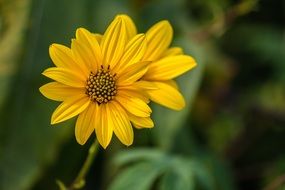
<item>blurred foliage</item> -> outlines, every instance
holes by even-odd
[[[234,189],[251,190],[257,189],[272,190],[280,190],[285,188],[285,144],[284,138],[285,132],[285,40],[284,36],[285,4],[283,0],[210,0],[120,0],[64,0],[60,1],[50,0],[0,0],[0,180],[0,190],[48,190],[57,188],[55,180],[59,179],[68,184],[73,180],[87,154],[90,142],[83,147],[77,144],[73,135],[74,121],[67,122],[51,128],[49,121],[52,111],[58,104],[46,99],[39,94],[38,88],[49,80],[41,76],[41,72],[52,64],[48,54],[48,46],[54,42],[69,45],[76,29],[81,26],[95,32],[102,32],[114,16],[119,13],[127,13],[134,19],[141,33],[159,20],[166,19],[172,23],[175,33],[173,46],[182,46],[185,52],[193,56],[198,61],[198,67],[178,79],[179,86],[186,100],[187,106],[181,112],[172,111],[152,103],[155,129],[135,130],[135,144],[130,148],[122,147],[115,138],[107,151],[100,149],[100,154],[96,159],[86,180],[86,189],[102,189],[119,190],[123,189],[142,190],[152,189],[165,190],[185,190],[189,189],[214,190],[230,190]]]

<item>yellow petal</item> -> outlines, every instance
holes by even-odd
[[[129,112],[133,114],[134,115],[141,117],[146,117],[150,116],[151,111],[152,112],[150,108],[147,104],[147,103],[140,99],[132,96],[126,92],[122,90],[120,91],[118,91],[118,93],[115,98],[121,105],[123,107]]]
[[[63,101],[68,98],[72,96],[80,94],[84,94],[85,90],[84,88],[75,88],[56,82],[51,82],[49,83],[44,85],[39,88],[40,92],[46,97],[53,100],[58,101]]]
[[[93,37],[95,37],[98,43],[100,44],[102,39],[102,34],[96,33],[92,33]]]
[[[79,64],[78,64],[76,59],[73,53],[69,48],[59,44],[51,44],[49,48],[49,53],[52,60],[57,67],[65,68],[70,70],[74,70],[78,72],[83,72],[84,74],[88,73],[87,68],[83,67]]]
[[[191,57],[186,55],[176,55],[178,56],[174,56],[166,57],[157,61],[153,62],[150,64],[147,72],[144,76],[144,80],[159,80],[157,81],[165,80],[169,80],[174,78],[188,71],[197,65],[196,64],[195,60]]]
[[[72,87],[85,87],[86,85],[86,79],[88,78],[79,73],[77,73],[73,71],[62,68],[53,67],[47,69],[42,73],[43,75],[56,81]]]
[[[126,25],[125,18],[120,16],[117,16],[107,29],[102,38],[101,43],[102,52],[103,58],[103,64],[106,68],[109,64],[110,65],[111,69],[116,65],[122,56],[123,55],[127,39],[127,30]]]
[[[118,91],[123,91],[130,96],[141,99],[142,100],[146,103],[149,103],[150,102],[148,93],[147,93],[146,89],[143,89],[133,84],[132,85],[126,86],[122,86],[118,87]],[[148,90],[150,90],[149,88]]]
[[[78,52],[80,56],[83,60],[90,62],[85,64],[89,65],[88,64],[90,65],[93,72],[96,72],[97,68],[99,68],[102,62],[102,56],[101,49],[97,40],[89,31],[83,28],[79,28],[76,32],[76,38],[78,39],[78,43],[83,47],[84,51],[83,50]]]
[[[144,127],[137,125],[133,123],[132,122],[132,126],[136,128],[137,129],[143,129]]]
[[[162,57],[173,56],[178,55],[182,55],[183,53],[183,52],[182,48],[178,47],[173,47],[168,49],[162,54],[161,58]]]
[[[127,31],[126,29],[128,40],[132,38],[137,34],[137,30],[135,25],[131,18],[128,15],[122,14],[121,14],[116,17],[120,17],[124,19],[126,25]]]
[[[98,107],[97,109],[98,104],[93,102],[91,102],[87,108],[81,113],[79,115],[77,119],[75,129],[75,133],[76,139],[79,144],[84,145],[89,138],[93,131],[94,132],[95,130],[95,125],[96,121],[94,120],[98,119],[98,112],[97,114]]]
[[[139,62],[129,66],[120,73],[117,73],[119,77],[117,80],[117,84],[120,86],[121,85],[126,85],[131,84],[143,77],[143,75],[147,72],[148,66],[150,62],[144,61],[146,62]]]
[[[154,61],[158,59],[168,47],[170,44],[172,40],[173,32],[173,30],[169,22],[167,21],[160,21],[149,29],[146,34],[147,41],[148,43],[148,47],[143,60],[152,61]]]
[[[112,119],[114,126],[114,132],[120,141],[124,144],[128,146],[132,144],[134,136],[132,127],[127,114],[120,104],[119,105],[116,101],[112,101],[109,105],[109,109],[111,114],[110,119]]]
[[[55,124],[69,119],[79,114],[85,110],[89,104],[90,102],[89,98],[84,94],[80,94],[80,95],[73,96],[67,99],[57,107],[55,111],[53,113],[51,119],[51,124]]]
[[[149,95],[151,100],[166,107],[176,110],[181,110],[185,105],[185,101],[183,97],[179,91],[175,88],[168,84],[163,82],[154,82],[155,84],[159,89],[157,90],[148,90],[147,92]]]
[[[154,126],[154,124],[151,118],[149,117],[138,117],[132,114],[128,113],[129,118],[131,121],[135,126],[139,126],[143,128],[153,128]]]
[[[139,62],[142,58],[145,52],[147,46],[146,45],[145,35],[141,34],[137,34],[139,35],[134,36],[127,44],[125,52],[120,61],[120,62],[117,67],[116,70],[123,69],[135,63]]]
[[[166,81],[162,81],[165,83],[170,85],[174,88],[178,90],[179,90],[179,88],[177,82],[173,80],[170,80]]]
[[[152,82],[141,80],[140,80],[136,82],[131,85],[138,88],[138,89],[145,90],[153,90],[158,89],[158,86],[157,88],[153,82]]]
[[[113,122],[111,118],[112,116],[108,104],[101,104],[98,108],[97,114],[97,118],[95,118],[96,122],[95,130],[97,139],[104,149],[108,146],[112,138],[113,131],[114,126]]]
[[[79,42],[80,41],[76,39],[72,39],[71,46],[71,48],[77,60],[80,64],[81,65],[87,68],[86,70],[90,72],[85,73],[88,75],[92,70],[95,74],[97,71],[97,64],[94,60],[94,56],[92,55],[92,51],[86,47],[87,46]]]

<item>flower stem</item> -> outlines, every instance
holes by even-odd
[[[96,139],[89,149],[88,155],[83,165],[74,181],[68,189],[71,190],[77,189],[81,189],[85,184],[85,178],[88,172],[89,171],[94,159],[97,154],[99,146],[99,144],[97,140]]]

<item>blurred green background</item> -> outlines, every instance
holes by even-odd
[[[173,44],[184,48],[185,52],[196,58],[199,67],[177,79],[188,105],[183,111],[177,112],[152,104],[153,112],[152,117],[155,122],[155,129],[135,130],[135,144],[128,148],[124,147],[114,138],[106,151],[100,148],[99,153],[87,177],[86,190],[108,189],[113,190],[189,190],[193,189],[204,190],[230,190],[234,189],[249,190],[261,189],[266,190],[285,190],[285,31],[285,1],[278,0],[135,0],[0,0],[0,190],[45,190],[58,189],[54,180],[59,179],[70,185],[86,157],[92,139],[84,147],[77,144],[74,135],[74,120],[60,124],[54,127],[50,126],[50,116],[58,104],[43,97],[39,92],[38,88],[49,80],[40,74],[46,68],[53,66],[48,54],[49,45],[55,42],[69,46],[77,27],[84,27],[94,32],[103,32],[115,15],[121,13],[127,13],[134,19],[140,32],[145,32],[151,25],[165,18],[172,23],[175,33]]]

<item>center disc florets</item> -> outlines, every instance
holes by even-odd
[[[107,70],[104,70],[103,66],[101,66],[101,69],[95,74],[91,72],[87,80],[86,89],[86,93],[93,101],[98,103],[99,104],[106,103],[113,99],[114,99],[115,96],[117,92],[116,90],[115,75],[112,75],[109,70],[109,66]]]

